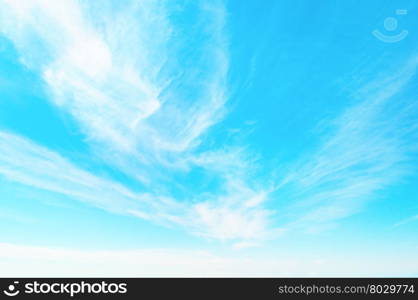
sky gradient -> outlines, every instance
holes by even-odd
[[[0,276],[418,276],[418,97],[417,93],[418,41],[418,3],[412,0],[328,1],[178,1],[0,0]]]

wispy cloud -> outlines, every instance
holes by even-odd
[[[3,150],[14,154],[7,160],[0,161],[4,176],[23,183],[64,194],[100,207],[154,220],[168,220],[209,238],[234,239],[257,239],[265,235],[268,212],[260,206],[267,194],[267,188],[255,187],[244,175],[252,166],[244,159],[234,158],[228,165],[224,163],[233,154],[222,149],[204,152],[198,150],[202,137],[212,125],[220,121],[226,110],[227,92],[227,74],[229,65],[227,36],[224,31],[226,12],[222,1],[169,4],[164,1],[129,1],[121,5],[108,4],[98,7],[91,3],[68,0],[53,3],[43,0],[17,2],[2,0],[1,31],[16,45],[22,63],[39,73],[46,84],[50,102],[71,115],[78,123],[95,155],[99,155],[105,164],[111,164],[143,184],[145,192],[135,193],[120,184],[101,179],[76,167],[59,155],[19,137],[2,133],[3,143],[9,145]],[[177,172],[188,172],[196,167],[217,178],[220,187],[209,193],[198,193],[190,199],[174,199],[170,186],[188,189],[191,184],[175,180]],[[190,26],[179,23],[176,15],[189,12],[196,15],[195,25]],[[107,196],[100,200],[94,195],[99,192]],[[231,166],[237,170],[227,176]],[[190,36],[199,36],[191,41]]]
[[[134,191],[121,184],[109,179],[101,178],[78,167],[60,155],[19,136],[4,132],[0,132],[0,175],[10,180],[36,188],[60,194],[111,212],[135,216],[158,223],[179,225],[199,235],[211,238],[227,240],[259,240],[267,237],[268,229],[267,219],[269,212],[261,208],[258,204],[264,200],[265,194],[251,190],[243,185],[225,194],[209,194],[208,199],[195,199],[189,203],[153,192],[142,192]]]
[[[225,83],[228,66],[227,46],[223,31],[225,13],[222,4],[201,5],[200,9],[205,13],[195,26],[208,32],[206,40],[194,45],[196,49],[188,58],[180,53],[187,45],[188,28],[178,24],[167,15],[177,13],[166,1],[129,1],[121,7],[91,7],[86,3],[82,4],[77,1],[66,0],[55,3],[42,0],[17,2],[13,1],[3,1],[3,31],[16,45],[25,64],[41,73],[51,94],[50,101],[70,113],[79,123],[89,142],[104,145],[115,151],[130,155],[138,159],[157,161],[164,158],[163,154],[185,151],[196,145],[201,134],[220,119],[226,99]],[[188,68],[186,75],[184,66],[194,64],[192,69]],[[191,87],[197,87],[197,92],[190,94]],[[184,10],[189,9],[185,4]]]
[[[135,210],[142,211],[144,217],[149,218],[150,207],[158,205],[159,200],[152,195],[145,193],[136,193],[119,184],[112,181],[95,176],[90,173],[79,168],[58,154],[18,136],[4,132],[0,132],[0,174],[6,178],[13,181],[37,188],[61,194],[109,211],[119,213],[125,213],[129,210]],[[163,198],[159,205],[163,206]],[[168,207],[168,203],[164,203],[164,207]]]
[[[102,162],[124,172],[138,183],[135,189],[109,178],[102,178],[77,166],[61,155],[15,134],[0,132],[0,173],[10,180],[70,197],[113,212],[132,215],[157,222],[176,224],[200,236],[234,241],[237,248],[258,244],[258,240],[271,238],[294,226],[309,227],[346,217],[361,209],[367,199],[408,173],[406,164],[415,145],[408,143],[417,123],[413,110],[417,107],[396,105],[391,100],[397,97],[415,74],[417,62],[413,60],[393,76],[376,80],[360,91],[358,104],[350,108],[334,120],[315,150],[301,158],[279,182],[260,180],[256,173],[258,160],[245,146],[207,146],[203,141],[213,125],[221,121],[227,111],[229,56],[225,24],[227,15],[222,1],[187,1],[173,4],[169,1],[127,1],[121,4],[86,2],[67,0],[53,2],[45,0],[21,1],[1,0],[0,32],[12,41],[20,56],[21,63],[39,74],[44,81],[49,101],[75,120],[92,150],[90,154],[101,158]],[[200,185],[183,178],[200,172],[214,186],[208,191],[199,190]],[[266,206],[284,196],[291,205],[274,210]],[[193,26],[180,22],[178,16],[182,13],[193,15]],[[287,214],[296,218],[287,224],[277,217]],[[261,166],[265,174],[274,168]]]
[[[394,228],[395,227],[407,224],[409,223],[418,221],[418,215],[414,215],[414,216],[409,217],[398,222],[394,224]]]
[[[414,99],[406,99],[402,94],[416,72],[417,60],[413,59],[394,74],[383,78],[379,78],[365,86],[356,96],[360,99],[356,105],[348,109],[344,113],[331,123],[330,129],[314,152],[303,159],[285,178],[279,185],[278,192],[285,188],[293,188],[291,195],[293,202],[291,210],[293,214],[299,215],[298,219],[289,226],[302,226],[312,229],[316,224],[329,222],[346,217],[362,209],[365,200],[375,198],[377,192],[389,186],[411,172],[412,154],[417,151],[415,125],[418,116]]]

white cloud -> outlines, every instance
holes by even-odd
[[[255,242],[239,242],[232,245],[233,249],[234,249],[238,250],[243,249],[255,247],[259,247],[260,245],[259,243]]]
[[[46,84],[50,102],[69,114],[77,121],[95,155],[99,155],[104,163],[113,165],[144,185],[149,193],[135,193],[117,183],[99,178],[75,166],[59,155],[17,136],[2,133],[2,143],[13,141],[2,150],[10,153],[9,158],[0,160],[0,167],[4,176],[21,183],[63,194],[108,210],[131,214],[148,220],[173,222],[212,238],[259,238],[264,235],[267,213],[261,206],[268,193],[263,187],[254,187],[244,175],[252,167],[246,158],[234,158],[231,166],[227,161],[231,156],[230,151],[217,150],[202,154],[194,151],[209,128],[221,119],[226,110],[227,91],[226,80],[229,64],[227,40],[224,30],[226,14],[222,1],[194,4],[177,4],[173,6],[168,2],[154,1],[128,1],[121,5],[107,3],[97,8],[96,3],[67,0],[52,3],[46,0],[18,1],[2,0],[0,31],[14,43],[23,64],[40,74]],[[163,197],[160,187],[181,185],[170,172],[187,171],[196,167],[226,181],[219,190],[210,194],[210,203],[200,195],[188,200],[204,202],[200,205],[183,204],[183,199],[171,200],[169,188]],[[199,10],[198,19],[193,28],[179,24],[173,16],[181,10]],[[190,35],[202,34],[192,41]],[[223,165],[215,167],[215,163],[222,161]],[[237,170],[230,174],[231,167]],[[244,224],[247,229],[239,230]]]
[[[126,213],[128,209],[141,211],[145,210],[144,215],[149,214],[152,210],[160,205],[168,208],[168,203],[159,200],[159,198],[147,193],[136,193],[128,189],[124,186],[107,179],[100,178],[94,175],[77,167],[67,160],[59,155],[43,147],[37,145],[21,137],[8,133],[0,132],[0,174],[6,178],[13,181],[37,188],[65,195],[72,198],[109,211],[119,213]]]
[[[271,199],[274,186],[271,182],[257,182],[254,171],[257,161],[246,149],[227,147],[199,152],[198,147],[210,127],[220,121],[225,112],[228,95],[227,76],[229,65],[227,37],[224,30],[226,14],[224,5],[217,1],[198,6],[201,18],[193,30],[176,22],[172,15],[179,12],[166,1],[129,1],[118,8],[106,3],[99,9],[94,2],[32,0],[28,1],[1,0],[0,31],[14,43],[23,64],[39,73],[46,83],[50,102],[69,114],[77,121],[89,144],[106,164],[111,164],[143,184],[147,192],[134,192],[119,183],[92,175],[71,163],[60,155],[15,135],[0,132],[0,155],[0,172],[9,179],[38,188],[60,193],[110,211],[129,214],[153,221],[175,223],[201,236],[229,240],[243,239],[248,244],[283,232],[272,223],[275,212],[264,208],[265,203]],[[407,172],[402,163],[409,159],[404,137],[411,130],[395,124],[399,115],[392,116],[384,109],[390,99],[399,92],[415,73],[416,60],[393,76],[372,83],[361,92],[363,100],[336,120],[334,131],[328,135],[314,153],[304,158],[278,186],[276,193],[280,198],[281,188],[294,188],[288,197],[298,203],[289,211],[298,217],[298,221],[290,225],[321,223],[345,217],[359,210],[366,198],[389,185]],[[197,193],[190,199],[174,199],[169,187],[162,192],[161,186],[180,186],[186,190],[191,186],[176,180],[177,172],[187,172],[194,168],[201,169],[221,182],[215,192]],[[197,44],[190,45],[189,35],[200,33]],[[187,57],[182,54],[187,49]]]
[[[278,186],[278,196],[283,188],[294,188],[290,196],[293,203],[290,209],[298,218],[288,226],[301,226],[310,230],[317,226],[321,227],[320,223],[329,222],[349,216],[361,210],[366,200],[376,198],[377,193],[410,173],[412,154],[416,152],[416,134],[407,122],[416,122],[418,116],[415,107],[410,107],[411,100],[399,96],[415,74],[417,65],[417,59],[413,59],[395,73],[384,78],[379,78],[367,85],[358,93],[359,103],[348,109],[333,122],[333,126],[323,139],[317,149],[299,162]]]
[[[133,191],[125,186],[108,179],[101,178],[81,169],[60,155],[19,136],[0,131],[0,175],[10,180],[36,188],[64,195],[108,211],[121,214],[128,214],[158,223],[177,224],[196,234],[210,238],[226,240],[260,240],[270,236],[267,220],[270,213],[256,205],[244,206],[247,199],[260,201],[264,196],[252,190],[246,190],[240,185],[225,196],[219,195],[211,195],[214,199],[210,201],[202,201],[198,204],[186,203],[162,196],[155,192],[148,193]]]
[[[192,218],[197,221],[197,227],[203,229],[202,235],[210,237],[228,240],[228,239],[241,238],[251,240],[257,240],[261,238],[265,238],[266,230],[269,226],[266,223],[267,216],[269,215],[268,211],[264,211],[259,209],[246,209],[223,206],[213,206],[209,203],[200,203],[194,206],[195,217]]]
[[[223,32],[225,13],[221,3],[204,6],[205,18],[201,29],[210,31],[210,38],[202,45],[181,45],[181,40],[186,39],[189,29],[181,27],[169,18],[169,4],[158,1],[129,1],[120,9],[104,6],[99,9],[92,4],[69,0],[51,3],[43,0],[27,1],[13,1],[3,0],[2,32],[15,43],[24,62],[42,74],[51,94],[50,100],[71,114],[78,122],[91,143],[98,143],[136,159],[164,159],[165,152],[183,152],[196,145],[201,134],[220,119],[226,99],[225,79],[228,68],[227,48]],[[182,75],[182,64],[191,64],[187,60],[183,62],[178,58],[180,50],[191,47],[202,48],[193,53],[195,69],[187,69],[191,73],[206,71],[201,76]],[[191,85],[200,89],[192,99],[180,90],[189,89]]]

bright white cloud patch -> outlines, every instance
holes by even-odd
[[[180,43],[187,41],[188,28],[178,26],[166,16],[170,13],[169,3],[158,1],[129,1],[121,10],[110,7],[96,8],[93,3],[68,0],[56,2],[38,0],[34,1],[3,1],[6,7],[3,11],[3,31],[17,46],[23,62],[41,73],[51,93],[50,101],[68,111],[79,123],[89,140],[133,156],[138,159],[146,155],[158,157],[166,152],[187,150],[208,127],[218,120],[226,100],[225,89],[225,78],[228,66],[227,51],[223,35],[224,12],[221,4],[212,7],[204,6],[199,9],[206,13],[200,29],[210,31],[208,38],[193,54],[194,69],[188,70],[189,74],[185,74],[183,65],[193,63],[186,58],[181,58],[181,50],[188,46]],[[200,90],[194,95],[190,96],[183,90],[198,86]],[[32,48],[35,41],[39,48]],[[191,75],[198,72],[202,74]]]

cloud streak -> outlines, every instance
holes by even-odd
[[[300,216],[288,226],[302,226],[306,228],[313,228],[318,224],[330,222],[349,216],[361,210],[366,200],[376,198],[376,193],[382,190],[407,175],[411,173],[411,163],[416,155],[417,148],[416,137],[417,106],[416,101],[409,96],[405,98],[402,94],[416,73],[417,59],[413,59],[391,76],[379,78],[365,86],[358,94],[359,102],[347,110],[331,123],[331,127],[315,151],[300,161],[279,185],[278,192],[285,188],[293,189],[292,199],[293,203],[289,211]]]
[[[196,234],[210,238],[226,240],[258,240],[266,237],[268,230],[266,219],[268,212],[253,204],[245,206],[241,203],[247,199],[259,201],[263,199],[253,199],[259,195],[251,190],[247,190],[244,195],[236,196],[242,190],[235,190],[225,196],[211,195],[214,201],[201,201],[197,203],[186,203],[168,196],[164,196],[154,192],[142,192],[134,191],[121,184],[109,179],[100,178],[87,171],[81,169],[60,155],[19,136],[5,132],[0,132],[0,175],[9,180],[72,198],[85,203],[114,213],[130,215],[161,224],[181,226]]]
[[[140,194],[132,191],[121,185],[110,180],[103,179],[93,175],[77,167],[60,155],[23,138],[6,132],[0,132],[0,174],[10,180],[26,185],[64,195],[103,209],[118,213],[126,213],[127,210],[137,210],[142,211],[142,207],[148,211],[142,213],[145,218],[150,218],[149,213],[150,208],[154,205],[158,206],[158,199],[146,193]]]
[[[407,143],[416,136],[416,101],[393,102],[403,91],[415,74],[417,63],[416,58],[394,75],[378,79],[365,87],[357,96],[360,100],[333,121],[316,148],[291,165],[291,170],[277,182],[260,180],[256,173],[258,159],[244,146],[223,145],[214,147],[204,142],[212,126],[220,122],[227,112],[229,56],[225,6],[222,1],[171,4],[167,1],[128,1],[121,5],[110,2],[99,7],[96,3],[71,0],[56,2],[44,0],[23,1],[1,0],[0,32],[11,40],[19,53],[21,63],[39,74],[45,84],[49,102],[74,119],[91,150],[89,154],[129,176],[139,185],[134,189],[111,178],[102,178],[77,166],[68,159],[32,141],[8,132],[0,132],[0,172],[5,178],[27,185],[61,194],[112,212],[131,215],[160,223],[176,224],[193,233],[207,238],[234,241],[237,248],[258,244],[259,240],[275,237],[292,228],[310,228],[349,216],[361,209],[366,200],[410,172],[408,163],[417,146]],[[267,210],[267,205],[285,198],[290,205]],[[178,21],[182,13],[194,15],[191,26]],[[263,165],[263,173],[268,174],[273,168]],[[201,181],[191,181],[186,177],[196,175]],[[291,216],[294,220],[286,222],[279,217]],[[210,191],[204,190],[205,184],[212,184]]]
[[[41,73],[51,94],[49,100],[69,113],[78,121],[89,142],[98,144],[138,159],[159,161],[166,153],[186,151],[198,143],[198,138],[213,124],[219,120],[226,100],[225,88],[228,65],[226,42],[223,36],[224,10],[222,4],[204,5],[200,8],[206,15],[197,26],[210,33],[192,54],[194,68],[187,71],[198,76],[184,74],[185,65],[192,62],[181,54],[187,41],[184,35],[189,34],[186,27],[177,24],[168,17],[173,9],[164,1],[129,1],[122,8],[106,7],[99,9],[92,4],[82,4],[77,1],[66,0],[55,3],[42,0],[18,2],[14,1],[4,1],[3,32],[14,42],[20,53],[22,62]],[[187,89],[198,87],[196,94],[189,95]],[[34,41],[39,45],[38,49],[33,47]]]
[[[124,5],[108,4],[98,7],[93,3],[66,0],[54,3],[43,0],[21,2],[2,0],[1,31],[12,41],[19,52],[21,62],[39,73],[46,84],[50,102],[72,116],[77,122],[94,154],[100,156],[104,163],[111,165],[143,184],[143,191],[135,193],[120,184],[101,179],[78,168],[59,155],[20,137],[2,133],[3,150],[11,154],[10,159],[1,161],[2,174],[12,180],[63,194],[108,210],[131,214],[142,218],[173,222],[204,236],[225,239],[245,238],[257,239],[265,234],[267,212],[257,204],[250,207],[244,203],[266,193],[262,188],[255,188],[243,175],[250,165],[235,158],[232,163],[239,171],[238,177],[229,176],[224,183],[227,166],[223,165],[213,168],[213,163],[203,162],[204,157],[221,162],[231,155],[226,150],[220,149],[206,153],[198,149],[202,138],[212,125],[220,121],[226,110],[227,92],[227,75],[229,64],[227,40],[224,30],[226,14],[222,1],[170,4],[164,1],[128,1]],[[184,173],[197,168],[213,175],[220,183],[217,191],[195,195],[192,199],[174,199],[172,186],[185,190],[190,189],[190,184],[176,181],[177,172]],[[192,27],[180,23],[177,16],[182,13],[192,13],[197,16]],[[192,49],[189,44],[190,36],[195,36]],[[57,175],[68,169],[67,175]],[[95,194],[105,194],[101,200]]]

